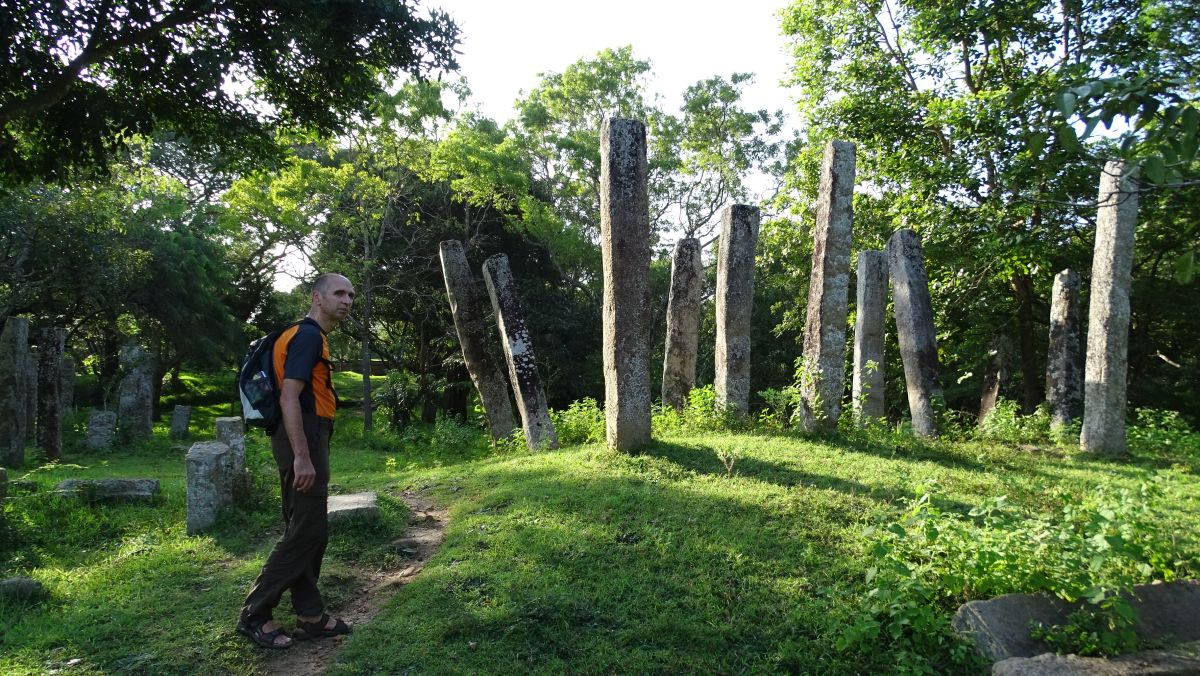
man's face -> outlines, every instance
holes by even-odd
[[[353,286],[347,278],[336,276],[327,280],[322,291],[314,291],[314,302],[324,314],[335,322],[340,322],[348,316],[355,297],[355,292]]]

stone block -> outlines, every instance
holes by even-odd
[[[119,478],[89,480],[79,479],[69,479],[61,482],[55,487],[56,492],[75,495],[90,502],[149,501],[157,498],[160,492],[160,484],[158,480],[150,478],[127,479]]]
[[[184,405],[176,405],[172,414],[170,430],[170,437],[174,439],[186,439],[189,434],[190,418],[192,407]]]
[[[39,581],[23,576],[17,576],[0,580],[0,599],[19,602],[36,600],[45,595],[43,586]]]
[[[329,496],[327,510],[328,518],[331,523],[340,520],[353,518],[378,519],[382,515],[378,506],[377,494],[372,491],[345,495]]]
[[[116,433],[117,413],[109,411],[93,411],[89,417],[86,445],[89,450],[98,451],[111,450]]]
[[[187,495],[186,532],[191,536],[213,525],[220,510],[232,504],[234,488],[233,455],[228,445],[216,440],[194,443],[186,455],[186,489]]]
[[[1076,655],[1060,655],[1049,653],[1030,658],[1017,657],[1004,660],[992,666],[992,676],[1192,676],[1200,673],[1200,643],[1167,650],[1146,651],[1112,658],[1084,657]]]
[[[231,457],[233,477],[233,496],[235,502],[243,502],[248,499],[250,488],[250,477],[246,466],[245,455],[245,428],[241,417],[220,417],[216,419],[215,426],[216,440],[227,445],[232,453]]]

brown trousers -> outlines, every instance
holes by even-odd
[[[316,475],[314,486],[305,494],[294,490],[294,455],[285,430],[281,426],[272,437],[272,451],[279,471],[285,532],[272,550],[245,601],[241,614],[244,621],[270,619],[284,592],[290,590],[293,608],[297,615],[318,616],[324,612],[324,606],[317,584],[328,539],[327,510],[329,472],[329,442],[333,427],[332,420],[304,414],[304,429]]]

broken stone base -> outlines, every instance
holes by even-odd
[[[40,599],[44,594],[44,589],[42,583],[26,576],[16,576],[0,580],[0,598],[10,601],[28,601]]]
[[[159,480],[144,478],[142,479],[103,479],[91,480],[69,479],[58,484],[55,489],[59,493],[76,495],[88,501],[98,502],[119,501],[147,501],[155,499],[160,491]]]
[[[376,492],[365,492],[345,495],[330,496],[328,500],[327,512],[329,522],[353,518],[374,519],[380,518],[381,514],[378,504]]]
[[[996,676],[1193,676],[1200,673],[1200,643],[1189,643],[1167,650],[1149,651],[1107,659],[1074,655],[1045,654],[1030,658],[1009,658],[994,665],[991,674]]]

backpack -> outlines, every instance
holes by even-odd
[[[273,360],[275,344],[282,333],[301,322],[296,322],[276,330],[252,342],[242,362],[237,383],[245,423],[251,426],[264,428],[268,436],[273,434],[282,420],[282,415],[279,400],[281,388],[275,381],[275,372]]]

